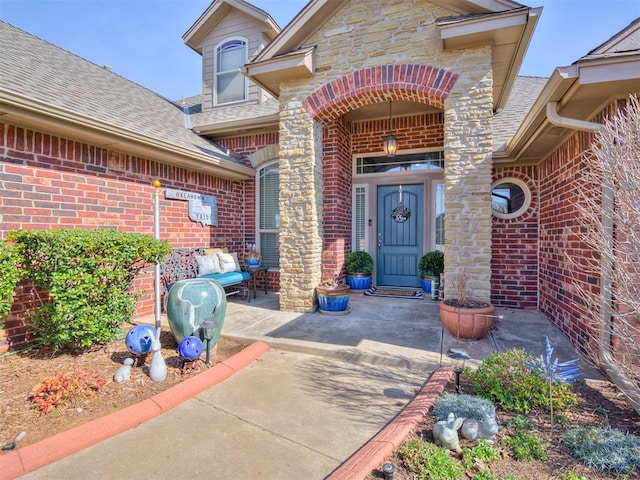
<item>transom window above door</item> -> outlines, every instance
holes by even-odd
[[[434,151],[413,153],[399,154],[393,157],[383,156],[356,156],[354,164],[354,175],[379,174],[383,174],[409,172],[421,172],[435,170],[440,170],[444,168],[444,151]]]

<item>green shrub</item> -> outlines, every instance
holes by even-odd
[[[471,448],[462,448],[462,460],[465,467],[469,470],[474,469],[478,461],[485,465],[500,458],[498,451],[484,440],[480,440],[476,445]]]
[[[4,316],[10,312],[13,304],[14,296],[14,290],[20,279],[20,272],[18,268],[19,263],[19,257],[17,249],[14,246],[3,241],[0,241],[0,328],[3,324],[2,320]]]
[[[445,480],[450,480],[463,479],[465,471],[462,465],[452,458],[446,449],[439,447],[434,444],[417,439],[413,439],[404,443],[396,453],[396,456],[402,460],[406,468],[416,474],[417,478],[422,479]]]
[[[503,439],[502,443],[509,448],[513,457],[517,460],[533,461],[534,459],[539,460],[544,460],[547,456],[545,442],[538,437],[530,433],[521,430],[517,430]]]
[[[549,384],[542,376],[527,369],[524,362],[530,359],[523,350],[515,348],[502,353],[493,352],[491,356],[484,360],[472,376],[475,393],[491,400],[500,405],[503,410],[527,413],[534,408],[549,409]],[[552,384],[553,409],[563,409],[576,405],[577,397],[570,384],[564,383]]]
[[[419,259],[418,266],[418,273],[422,276],[427,276],[436,277],[444,272],[444,253],[438,250],[434,250],[425,254]]]
[[[373,272],[374,264],[373,258],[368,252],[364,251],[353,251],[347,255],[345,263],[345,269],[347,273],[355,273],[370,274]]]
[[[563,443],[572,451],[572,455],[591,468],[614,471],[620,473],[640,469],[640,438],[608,427],[577,427],[565,430],[562,437]]]
[[[487,411],[495,406],[489,399],[475,395],[461,394],[446,394],[439,397],[434,405],[432,413],[436,416],[438,420],[443,420],[447,419],[449,413],[453,412],[457,418],[471,418],[479,420],[484,420],[483,409]]]
[[[114,340],[121,331],[122,324],[132,318],[140,292],[134,294],[130,288],[137,272],[171,253],[169,245],[150,236],[108,229],[86,230],[62,230],[39,231],[17,230],[9,232],[8,238],[15,242],[15,246],[23,261],[21,266],[25,277],[48,292],[50,302],[35,310],[31,317],[31,327],[37,335],[39,343],[51,345],[56,349],[67,347],[87,348],[96,343],[102,343]]]

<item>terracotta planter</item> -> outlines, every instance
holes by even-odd
[[[347,284],[329,287],[321,286],[316,286],[316,293],[318,300],[318,305],[320,310],[332,312],[340,311],[344,311],[347,309],[349,297],[350,288]]]
[[[484,337],[492,327],[494,319],[493,315],[495,308],[494,306],[485,302],[476,302],[478,307],[460,307],[447,303],[452,301],[445,300],[440,303],[440,318],[443,325],[454,337],[462,339],[479,339]]]

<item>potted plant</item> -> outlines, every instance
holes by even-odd
[[[246,252],[244,255],[244,259],[245,265],[250,266],[258,266],[261,262],[261,254],[258,252],[256,244],[246,243]]]
[[[440,274],[444,272],[444,253],[438,250],[434,250],[425,254],[419,259],[418,266],[418,272],[421,277],[422,288],[424,292],[428,293],[432,291],[432,282],[435,278],[439,283]]]
[[[495,307],[489,303],[468,298],[466,283],[469,276],[465,273],[455,276],[454,285],[456,289],[456,298],[443,300],[440,304],[440,318],[443,325],[454,337],[461,339],[479,339],[485,336],[489,331],[493,324]]]
[[[348,286],[354,290],[367,290],[371,285],[371,276],[373,271],[374,265],[373,257],[366,251],[353,251],[347,255],[345,265]]]
[[[342,313],[347,312],[350,288],[348,285],[338,281],[336,277],[322,282],[316,287],[316,294],[318,302],[318,307],[321,313],[337,315]]]

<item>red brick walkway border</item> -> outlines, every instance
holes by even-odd
[[[242,351],[202,373],[168,389],[148,399],[36,443],[0,456],[0,480],[10,480],[42,467],[136,426],[167,411],[228,378],[251,363],[269,350],[268,344],[261,342],[255,342]]]
[[[406,437],[429,411],[437,399],[443,392],[453,373],[450,368],[440,368],[433,373],[425,386],[403,410],[382,430],[329,475],[325,480],[353,480],[364,479],[375,469],[381,465],[385,458],[401,445]]]

